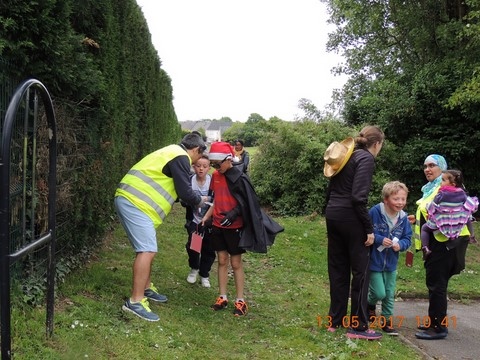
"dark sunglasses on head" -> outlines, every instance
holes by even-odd
[[[221,162],[212,162],[211,161],[210,166],[215,169],[219,169],[221,166],[223,162],[223,161]]]
[[[225,157],[222,161],[218,162],[210,162],[210,166],[214,168],[215,169],[219,169],[224,162],[230,157],[229,156]]]

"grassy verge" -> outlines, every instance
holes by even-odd
[[[201,359],[353,359],[420,359],[419,355],[407,347],[397,338],[385,336],[381,341],[350,341],[344,335],[344,330],[333,334],[326,331],[323,325],[319,326],[317,318],[327,314],[329,303],[326,257],[326,234],[324,220],[320,218],[279,218],[286,231],[280,235],[268,254],[245,254],[246,294],[250,312],[245,318],[234,318],[231,305],[225,311],[213,312],[209,307],[217,297],[216,263],[211,274],[212,289],[204,289],[199,284],[191,285],[185,281],[189,270],[184,246],[186,235],[183,225],[183,209],[177,205],[158,233],[160,251],[154,263],[153,276],[156,286],[169,296],[169,303],[159,305],[151,304],[152,308],[161,318],[160,322],[150,323],[123,312],[120,307],[130,291],[133,254],[123,230],[119,227],[101,244],[89,263],[58,286],[54,336],[45,340],[45,309],[15,305],[12,317],[12,345],[15,359]],[[468,249],[467,271],[451,280],[450,297],[468,299],[478,294],[479,278],[479,246],[473,246]],[[400,261],[398,288],[399,296],[426,296],[421,256],[416,254],[414,268],[405,268],[403,256]],[[229,282],[230,298],[234,296],[233,278]]]

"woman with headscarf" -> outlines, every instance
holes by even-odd
[[[445,338],[448,334],[447,299],[447,286],[450,278],[465,268],[465,255],[470,235],[467,226],[463,227],[458,238],[454,240],[450,240],[439,232],[432,234],[430,240],[430,247],[431,253],[425,261],[424,265],[426,270],[426,285],[428,289],[429,299],[428,317],[423,317],[419,329],[415,336],[420,339],[432,340]],[[421,249],[420,231],[427,218],[427,205],[433,200],[441,185],[442,171],[447,170],[447,163],[443,155],[433,154],[426,157],[423,168],[425,176],[429,182],[422,187],[422,198],[417,201],[417,209],[415,219],[415,247],[417,251]]]

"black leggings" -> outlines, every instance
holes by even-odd
[[[447,292],[449,279],[454,275],[460,273],[465,267],[465,256],[469,238],[468,236],[463,236],[447,242],[439,242],[432,235],[430,238],[430,244],[429,248],[432,252],[426,260],[424,264],[426,271],[426,285],[428,289],[429,299],[429,303],[428,314],[431,325],[436,331],[444,331],[447,327]]]
[[[370,271],[369,270],[370,248],[364,245],[367,238],[363,224],[359,221],[346,221],[331,220],[327,219],[328,255],[328,267],[330,286],[330,308],[329,313],[333,327],[350,327],[365,331],[368,327],[368,292]],[[349,295],[351,298],[351,308],[350,317],[347,316],[347,311]]]

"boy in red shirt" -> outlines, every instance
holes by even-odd
[[[209,153],[210,165],[216,170],[212,175],[210,187],[214,195],[214,202],[204,217],[203,222],[208,221],[213,215],[211,240],[213,249],[217,252],[219,295],[216,301],[212,306],[213,310],[221,310],[227,307],[228,260],[233,270],[236,292],[236,299],[234,305],[234,316],[241,316],[246,315],[248,308],[244,298],[244,273],[242,259],[242,255],[247,250],[257,252],[266,252],[267,245],[272,245],[276,234],[283,231],[282,227],[271,219],[261,210],[258,199],[247,175],[243,174],[242,168],[232,165],[234,153],[231,145],[225,142],[214,142],[211,147]]]

